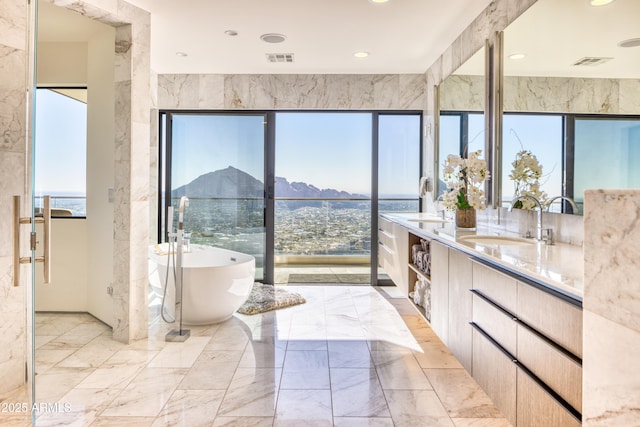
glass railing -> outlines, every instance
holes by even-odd
[[[371,199],[323,198],[276,198],[274,219],[275,225],[275,240],[274,245],[276,259],[314,256],[369,257],[371,249]]]
[[[275,237],[274,242],[274,255],[278,264],[311,257],[337,260],[342,259],[352,262],[367,262],[371,253],[371,199],[323,198],[275,198],[274,218]],[[262,267],[265,244],[264,198],[203,198],[189,197],[189,206],[185,213],[185,230],[191,232],[191,242],[224,248],[255,255],[258,267]],[[417,211],[418,203],[417,199],[385,199],[379,201],[380,212]],[[179,198],[172,198],[172,204],[176,210],[174,217],[174,230],[177,226]]]
[[[86,217],[86,196],[51,196],[50,208],[53,209],[51,213],[52,217]],[[42,212],[44,196],[36,196],[34,199],[34,207],[37,214]]]

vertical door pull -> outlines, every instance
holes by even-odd
[[[13,277],[13,286],[19,286],[20,282],[20,264],[25,264],[35,262],[42,262],[44,266],[44,284],[49,284],[51,276],[51,265],[50,261],[51,253],[51,243],[50,239],[51,223],[50,196],[44,196],[43,201],[43,216],[34,218],[35,223],[43,223],[43,238],[44,250],[43,256],[35,257],[34,261],[31,256],[27,257],[20,257],[20,224],[32,224],[32,217],[20,217],[20,196],[14,196],[13,210],[14,228],[13,227],[14,241],[13,249],[14,257],[13,264],[14,268]],[[35,251],[37,244],[37,237],[35,231],[30,234],[30,250]]]

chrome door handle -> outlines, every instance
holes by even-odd
[[[13,265],[14,269],[13,276],[13,286],[19,286],[20,282],[20,265],[35,262],[43,262],[44,268],[44,284],[49,284],[51,277],[51,265],[50,261],[51,253],[51,242],[50,238],[51,224],[50,196],[44,196],[43,201],[43,217],[34,218],[34,223],[43,223],[43,237],[44,251],[43,256],[33,258],[31,257],[20,257],[20,224],[32,224],[32,217],[20,217],[20,196],[14,196],[13,211],[14,226]],[[30,241],[30,250],[35,251],[37,244],[36,233],[32,231]]]

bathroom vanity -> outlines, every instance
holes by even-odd
[[[488,395],[513,426],[577,426],[581,424],[582,400],[582,329],[583,255],[581,247],[559,243],[550,245],[500,230],[480,227],[474,232],[456,230],[452,224],[431,215],[414,213],[410,214],[382,214],[379,222],[380,252],[386,251],[381,265],[400,289],[411,295],[418,280],[427,281],[429,301],[419,308],[434,331]],[[430,266],[428,276],[413,264],[412,250],[421,241],[428,241]]]

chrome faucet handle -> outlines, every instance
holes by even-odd
[[[554,236],[553,229],[549,228],[548,228],[544,230],[543,240],[546,245],[554,245],[555,241],[554,240]]]

